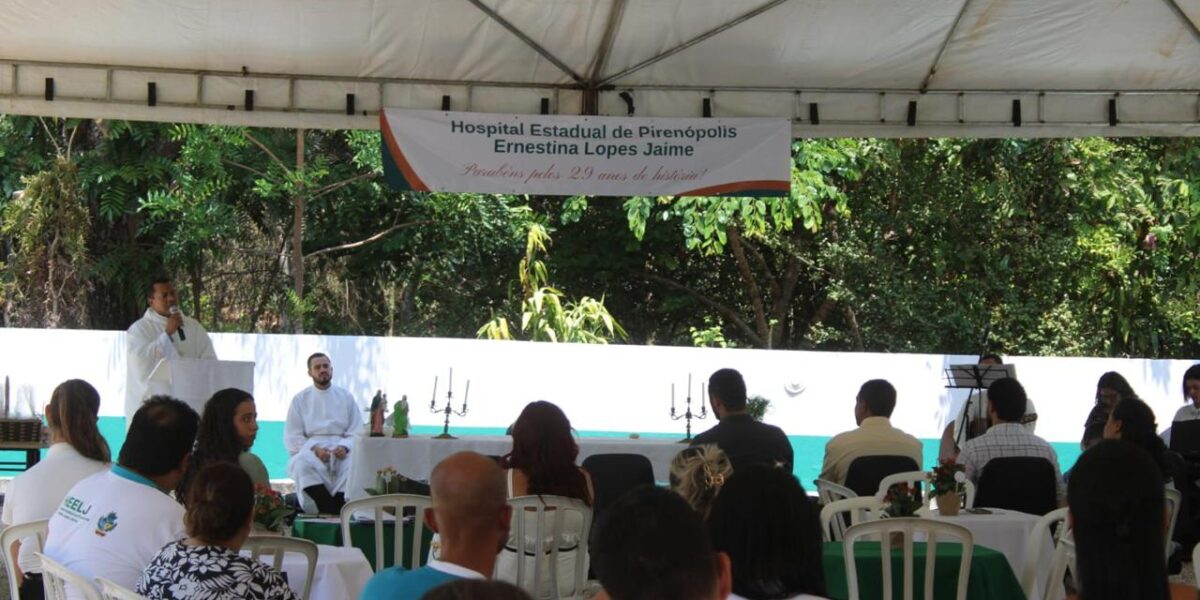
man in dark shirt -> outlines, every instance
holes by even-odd
[[[742,375],[734,369],[721,369],[711,375],[708,387],[709,400],[715,415],[719,421],[717,425],[693,438],[692,445],[716,444],[728,457],[735,472],[750,465],[763,464],[782,467],[791,473],[793,466],[793,448],[781,428],[756,421],[746,413],[746,386]]]

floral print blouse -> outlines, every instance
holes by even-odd
[[[265,564],[240,555],[230,549],[218,546],[189,546],[181,540],[167,544],[147,567],[136,585],[136,592],[152,600],[299,600],[281,576]]]

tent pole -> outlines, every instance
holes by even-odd
[[[302,184],[298,183],[293,200],[292,265],[294,290],[298,301],[304,300],[304,259],[302,251],[302,230],[304,218],[305,204],[304,192]],[[296,128],[296,173],[300,174],[304,170],[305,128]],[[295,333],[303,333],[304,327],[302,314],[296,314],[294,318],[293,328]]]

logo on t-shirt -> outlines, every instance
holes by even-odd
[[[57,513],[70,521],[78,523],[87,520],[87,516],[91,509],[91,505],[76,497],[71,496],[67,496],[63,501]]]
[[[117,515],[115,512],[111,512],[97,520],[97,526],[95,531],[96,535],[103,537],[117,526]]]

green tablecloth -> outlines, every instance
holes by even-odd
[[[299,517],[294,523],[292,530],[293,536],[310,540],[316,543],[337,546],[342,545],[340,524],[326,520],[308,520]],[[375,553],[374,524],[370,522],[351,523],[351,544],[362,550],[373,570],[375,565]],[[395,565],[394,544],[395,528],[393,523],[385,523],[383,528],[384,540],[383,544],[385,559],[384,565]],[[406,568],[412,568],[409,558],[410,554],[413,522],[403,524],[403,560],[401,564]],[[423,530],[421,556],[427,555],[432,534],[429,528]]]
[[[971,600],[1024,600],[1025,596],[1005,556],[997,551],[976,545],[973,553],[966,597]],[[882,570],[881,550],[878,542],[859,542],[854,545],[860,595],[864,599],[882,598]],[[961,544],[938,543],[934,573],[935,599],[953,599],[956,591],[958,569],[962,554]],[[842,542],[825,542],[823,550],[823,563],[828,596],[835,600],[846,600],[848,596]],[[924,592],[925,543],[914,543],[914,597],[921,598]],[[901,553],[894,550],[892,560],[894,597],[902,597],[903,581],[903,561]]]

